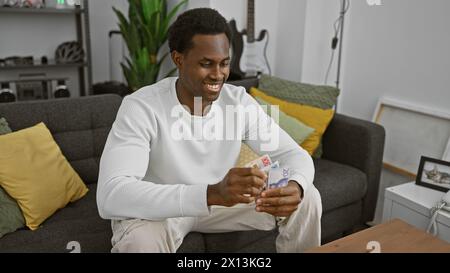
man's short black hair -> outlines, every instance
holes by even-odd
[[[173,23],[169,29],[168,37],[170,52],[177,51],[183,54],[193,47],[192,39],[194,35],[199,34],[212,35],[225,33],[231,43],[231,33],[226,20],[220,13],[213,9],[209,8],[197,8],[189,10],[178,16],[177,20]]]

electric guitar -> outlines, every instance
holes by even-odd
[[[267,30],[262,30],[256,40],[255,37],[255,32],[254,15],[255,5],[254,0],[247,0],[247,29],[240,32],[237,29],[235,20],[233,20],[229,23],[232,34],[232,51],[231,70],[231,74],[237,78],[241,78],[255,76],[261,73],[267,74],[271,74],[270,66],[267,60],[266,52],[268,43],[268,34]]]

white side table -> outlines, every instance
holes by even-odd
[[[415,182],[408,183],[392,187],[386,188],[385,193],[383,215],[382,221],[383,223],[395,218],[398,218],[422,230],[426,230],[430,221],[430,210],[442,198],[445,193],[440,191],[416,185]],[[437,223],[438,237],[450,243],[450,212],[441,210],[437,218]]]

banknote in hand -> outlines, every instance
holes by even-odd
[[[288,168],[271,168],[269,172],[269,174],[267,184],[267,188],[269,189],[278,188],[282,187],[287,186],[289,179],[290,173],[290,169]]]
[[[262,169],[268,166],[272,165],[272,161],[269,156],[267,154],[263,156],[250,162],[245,165],[245,167],[250,168],[255,168]]]

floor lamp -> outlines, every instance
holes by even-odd
[[[336,81],[336,88],[340,89],[340,77],[341,73],[342,55],[343,44],[344,26],[344,22],[345,16],[350,6],[350,0],[341,0],[341,5],[339,18],[334,23],[335,34],[332,40],[332,55],[327,71],[325,79],[325,84],[326,86],[328,77],[333,61],[334,57],[334,53],[338,45],[339,46]],[[335,107],[337,111],[337,101]]]
[[[344,32],[344,23],[345,15],[348,9],[349,5],[349,0],[342,0],[341,4],[340,19],[339,45],[338,61],[337,68],[336,88],[338,88],[339,90],[340,78],[341,71],[342,53],[343,38]],[[347,7],[347,3],[348,1],[348,5]]]

